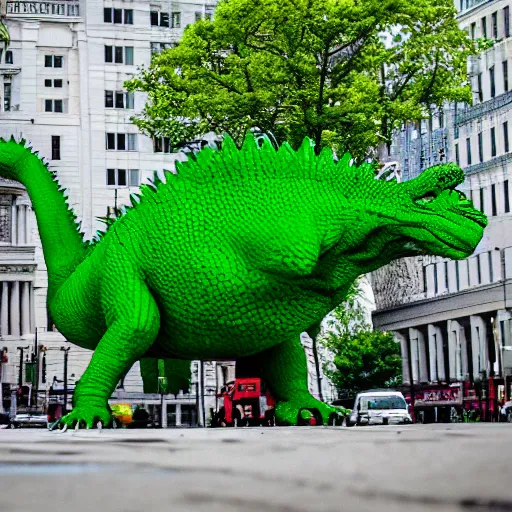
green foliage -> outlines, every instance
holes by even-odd
[[[390,139],[392,129],[404,122],[425,117],[431,105],[441,105],[445,100],[472,101],[466,66],[468,56],[478,52],[483,42],[470,40],[466,32],[458,29],[452,0],[220,0],[213,21],[200,21],[187,27],[180,45],[154,57],[149,68],[143,68],[139,75],[126,83],[128,90],[148,92],[149,100],[144,111],[132,120],[142,132],[151,136],[169,136],[174,147],[211,130],[219,134],[227,133],[240,144],[248,130],[255,128],[274,135],[279,144],[287,140],[296,148],[306,135],[314,140],[318,152],[324,145],[350,151],[355,158],[366,157],[369,148]]]
[[[323,334],[319,341],[334,355],[333,363],[325,365],[325,372],[335,385],[342,396],[352,396],[361,391],[373,388],[395,387],[401,384],[401,357],[399,344],[394,341],[393,336],[389,333],[373,330],[365,322],[363,309],[356,301],[359,290],[353,286],[345,303],[335,309],[329,322],[329,328]]]
[[[9,46],[11,41],[9,32],[6,26],[3,22],[4,21],[0,20],[0,42],[3,42],[4,48],[4,50],[7,50]]]

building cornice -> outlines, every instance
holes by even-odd
[[[461,112],[457,111],[454,122],[455,126],[459,127],[473,120],[481,117],[489,113],[499,109],[511,103],[512,103],[512,90],[507,92],[489,100],[469,107],[465,109]]]

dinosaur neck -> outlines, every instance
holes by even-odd
[[[53,175],[36,155],[31,155],[22,161],[18,169],[19,179],[25,186],[30,197],[35,214],[42,244],[45,261],[47,267],[49,284],[48,289],[48,296],[49,300],[85,256],[87,248],[78,229],[73,211],[68,206],[64,195]]]

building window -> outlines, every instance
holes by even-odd
[[[154,152],[172,153],[172,150],[169,137],[155,137],[153,138],[154,148]]]
[[[106,150],[129,151],[137,151],[137,134],[111,133],[106,133]]]
[[[479,73],[477,76],[477,84],[478,96],[479,102],[482,102],[483,101],[483,97],[482,78],[482,73]]]
[[[470,31],[471,39],[474,40],[476,36],[476,22],[472,22],[471,25]]]
[[[128,171],[129,173],[129,185],[130,187],[134,187],[139,186],[140,183],[139,178],[139,170],[137,169],[132,169]]]
[[[5,82],[4,81],[3,100],[3,108],[4,112],[11,111],[11,98],[12,88],[11,83]]]
[[[486,21],[486,17],[485,17],[481,18],[482,38],[487,38],[487,30]]]
[[[151,54],[158,54],[167,49],[170,48],[174,47],[176,45],[173,43],[169,43],[151,42],[150,44],[151,50]]]
[[[468,138],[466,139],[467,157],[467,164],[468,166],[472,164],[471,151],[471,142],[470,138]]]
[[[509,184],[508,180],[503,181],[504,193],[504,212],[509,214],[510,210],[509,191]]]
[[[45,112],[48,112],[63,113],[63,100],[59,99],[54,100],[50,99],[46,99],[45,102]]]
[[[168,28],[170,26],[169,23],[169,14],[166,12],[161,12],[160,15],[160,26]]]
[[[124,55],[123,47],[116,47],[118,46],[114,47],[114,53],[115,63],[119,63],[122,64],[123,62],[123,53]]]
[[[495,69],[493,65],[490,69],[489,67],[490,88],[490,94],[491,98],[494,98],[495,96]]]
[[[107,23],[112,23],[112,8],[104,8],[104,22]]]
[[[481,131],[478,135],[478,146],[479,158],[479,162],[483,162],[483,137]]]
[[[128,109],[134,109],[134,93],[132,92],[126,92],[125,95],[125,108]]]
[[[508,126],[508,122],[504,122],[503,125],[504,146],[504,152],[507,153],[509,152],[509,143]]]
[[[460,291],[460,275],[459,266],[459,262],[457,259],[455,262],[455,268],[456,286],[456,291]]]
[[[113,61],[113,47],[111,46],[105,46],[105,62],[108,63],[112,63]]]
[[[510,21],[509,6],[505,6],[503,10],[504,30],[504,37],[506,38],[510,36]]]
[[[62,68],[63,66],[63,58],[62,56],[52,55],[45,55],[45,67]]]
[[[507,62],[506,60],[502,62],[503,78],[504,92],[507,92],[509,87],[508,86],[508,60]]]
[[[117,186],[121,187],[126,186],[126,169],[107,169],[107,186]]]
[[[150,22],[151,26],[158,26],[159,24],[158,20],[159,18],[159,13],[156,11],[151,11],[150,14]]]
[[[44,83],[45,85],[45,87],[49,87],[62,88],[63,86],[63,80],[61,79],[57,79],[53,80],[49,79],[45,79]]]
[[[127,186],[132,187],[139,186],[140,180],[139,169],[107,169],[106,179],[107,181],[107,186],[121,187],[125,187]]]
[[[491,17],[492,25],[492,38],[497,39],[498,39],[498,31],[497,16],[497,12],[493,12]]]
[[[181,13],[179,12],[172,12],[171,17],[172,24],[172,28],[180,28],[181,26]]]
[[[481,266],[480,255],[479,253],[476,257],[477,269],[477,283],[480,284],[481,284],[482,279],[481,270]]]
[[[105,91],[105,108],[134,109],[134,92],[112,91]]]
[[[7,50],[5,54],[5,64],[14,64],[13,57],[13,53],[11,50]]]
[[[125,64],[128,65],[133,65],[134,63],[134,48],[132,47],[125,47]]]
[[[491,200],[492,216],[496,216],[497,214],[497,210],[496,193],[496,189],[495,184],[492,184],[491,187]]]
[[[459,165],[460,165],[459,147],[459,143],[455,144],[455,154],[456,164]]]
[[[115,108],[118,108],[123,109],[124,107],[124,93],[122,92],[116,92],[115,95]]]
[[[59,160],[61,159],[60,152],[60,136],[51,136],[52,157],[52,160]]]
[[[201,21],[202,19],[202,12],[200,11],[196,11],[195,14],[195,22]]]
[[[105,93],[105,107],[108,108],[113,108],[114,104],[113,97],[113,91],[110,91],[106,90]]]
[[[117,136],[117,145],[116,149],[120,151],[125,151],[126,149],[126,134],[118,133]]]
[[[493,126],[490,131],[491,139],[491,156],[494,157],[495,157],[497,152],[496,149],[496,144],[495,129]]]
[[[124,24],[128,24],[133,25],[133,9],[125,9],[124,12]]]
[[[111,63],[133,65],[134,57],[134,47],[110,46],[105,46],[105,63]]]
[[[480,188],[479,192],[480,204],[480,210],[483,214],[484,212],[485,207],[484,200],[484,188]]]
[[[113,23],[118,24],[122,24],[122,9],[113,9]]]

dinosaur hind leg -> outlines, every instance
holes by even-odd
[[[279,344],[243,362],[244,369],[242,371],[246,374],[248,370],[259,374],[251,376],[261,376],[270,389],[276,401],[276,420],[282,424],[297,424],[300,414],[309,414],[307,410],[315,410],[319,412],[323,424],[327,424],[332,414],[337,414],[336,409],[314,398],[310,393],[308,389],[307,363],[305,353],[298,337]]]
[[[185,393],[189,391],[191,373],[190,369],[191,361],[187,360],[147,358],[143,358],[140,362],[141,375],[143,380],[144,393],[158,393],[162,388],[165,393],[178,394],[181,389]],[[158,377],[165,377],[163,388],[159,387]]]
[[[90,428],[99,419],[105,424],[110,423],[110,413],[108,409],[108,400],[122,376],[128,371],[135,361],[139,360],[154,342],[160,326],[159,310],[154,299],[143,282],[128,279],[123,286],[116,285],[109,288],[102,297],[103,304],[109,304],[106,312],[108,328],[98,344],[88,367],[76,386],[73,399],[74,407],[71,413],[61,419],[61,423],[71,426],[77,422],[84,423]]]

